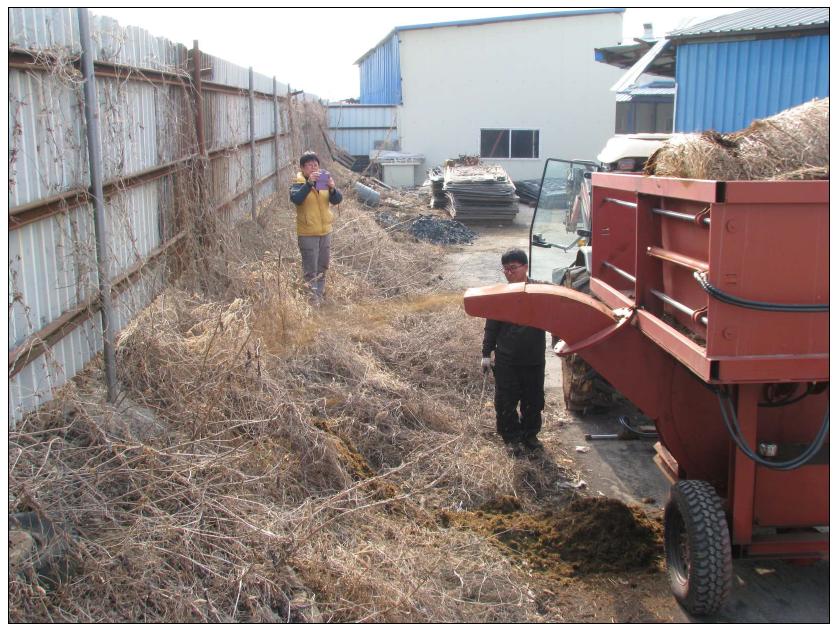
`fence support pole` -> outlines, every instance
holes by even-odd
[[[286,97],[287,114],[289,141],[289,152],[291,161],[296,161],[302,150],[297,149],[295,141],[295,124],[293,114],[293,109],[292,92],[289,83],[287,86],[287,99]]]
[[[115,323],[111,298],[111,285],[109,277],[109,266],[107,224],[105,215],[102,179],[101,142],[99,123],[99,112],[94,69],[94,56],[91,42],[88,12],[86,8],[77,8],[81,49],[81,69],[84,82],[84,108],[91,187],[90,192],[94,205],[94,221],[99,292],[100,293],[105,376],[109,403],[115,402],[117,390],[115,351]]]
[[[257,197],[256,190],[256,171],[255,148],[255,120],[254,103],[255,99],[254,94],[254,72],[251,66],[249,68],[249,111],[250,133],[250,163],[251,185],[251,214],[252,220],[256,220],[256,201]]]
[[[193,72],[193,82],[195,94],[195,114],[196,136],[198,148],[200,156],[205,158],[207,154],[205,140],[205,135],[203,121],[203,100],[201,80],[202,62],[198,40],[193,40],[192,60],[194,65]]]
[[[274,147],[275,161],[276,193],[277,193],[281,185],[280,170],[280,150],[279,146],[280,138],[280,114],[277,87],[277,81],[274,75],[273,77],[273,92],[274,114]]]

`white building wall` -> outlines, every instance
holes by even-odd
[[[399,109],[401,151],[426,155],[427,169],[462,154],[480,154],[480,129],[485,128],[540,129],[539,159],[496,159],[515,180],[540,178],[546,157],[594,159],[615,128],[615,94],[609,90],[623,71],[595,61],[593,50],[622,40],[622,13],[612,13],[400,31],[399,35],[403,104]]]

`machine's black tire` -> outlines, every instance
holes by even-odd
[[[665,508],[664,525],[664,540],[668,573],[673,594],[678,601],[690,614],[698,616],[708,615],[719,610],[729,595],[732,579],[732,559],[730,538],[726,517],[719,498],[714,489],[708,482],[696,480],[682,480],[673,485]]]
[[[603,411],[613,406],[615,390],[596,370],[577,354],[572,354],[562,358],[562,381],[564,402],[568,411],[583,413],[590,411]],[[589,275],[584,267],[580,266],[571,269],[575,274],[567,274],[563,282],[564,286],[590,295]]]
[[[592,410],[601,411],[611,407],[614,403],[613,399],[614,389],[586,362],[579,355],[572,354],[562,358],[562,381],[564,402],[567,410],[582,413]]]

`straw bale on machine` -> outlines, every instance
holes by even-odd
[[[738,132],[723,134],[714,131],[675,135],[648,159],[644,173],[648,175],[711,180],[794,180],[829,179],[829,98],[815,99],[767,118],[753,121],[750,126]]]

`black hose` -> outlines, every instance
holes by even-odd
[[[639,437],[639,438],[650,439],[658,438],[659,434],[656,432],[642,432],[635,429],[628,423],[628,418],[625,416],[619,416],[618,419],[619,424],[625,428],[628,431]]]
[[[808,463],[822,447],[829,430],[829,409],[826,410],[821,427],[817,435],[806,450],[797,457],[783,462],[771,461],[764,459],[750,449],[739,430],[731,397],[718,389],[714,389],[718,397],[723,422],[734,443],[741,452],[755,463],[770,469],[783,471],[796,469]],[[725,409],[725,403],[728,407],[729,415]]]
[[[805,392],[791,399],[773,402],[758,402],[758,407],[767,407],[774,408],[787,406],[800,401],[812,393],[813,387],[809,382]]]
[[[766,311],[789,312],[799,312],[803,313],[814,312],[829,312],[829,304],[782,304],[749,300],[733,296],[713,286],[706,278],[706,272],[696,271],[692,274],[700,286],[711,296],[722,302],[741,307],[755,310]]]

